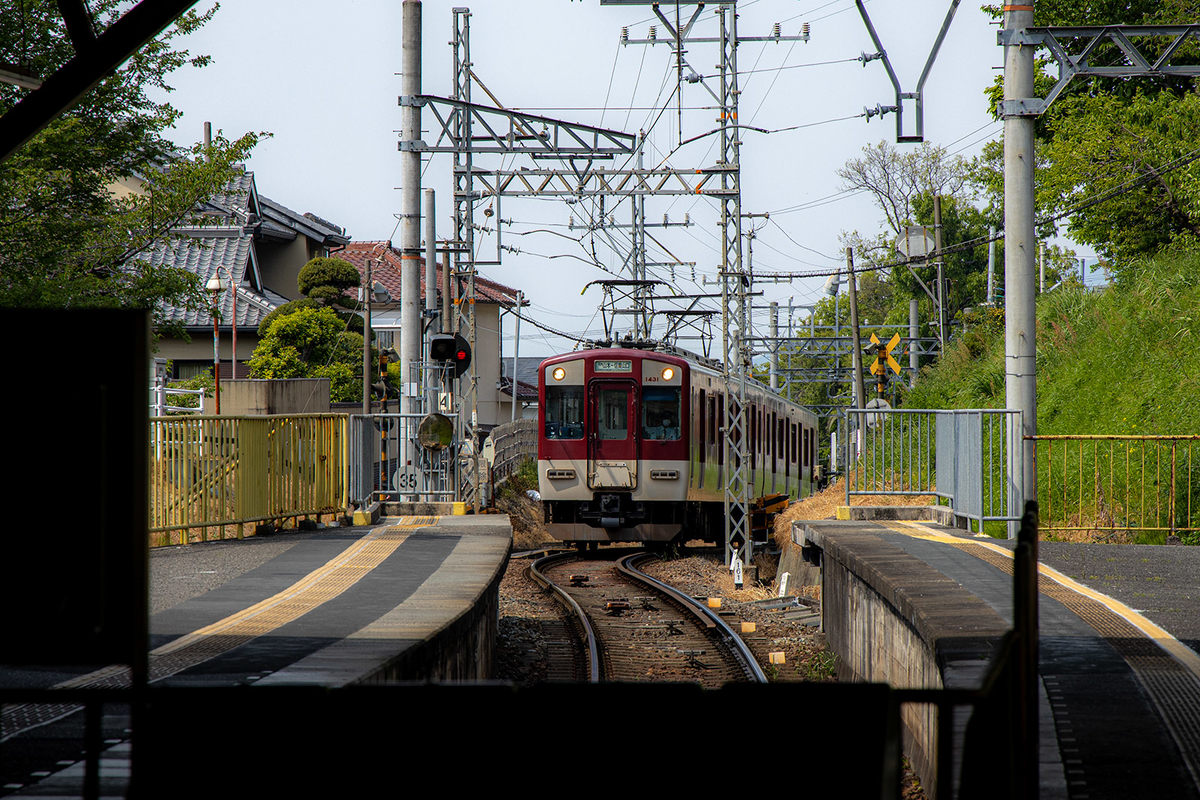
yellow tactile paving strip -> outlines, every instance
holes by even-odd
[[[1194,779],[1200,782],[1200,656],[1169,633],[1123,603],[1086,587],[1048,566],[1039,563],[1038,592],[1063,604],[1098,632],[1129,664],[1166,722]],[[919,538],[945,543],[978,557],[1010,575],[1013,571],[1013,552],[988,541],[967,542],[920,523],[890,521],[881,523],[889,529]]]
[[[428,516],[400,517],[397,524],[374,529],[322,566],[279,593],[229,617],[174,640],[150,652],[149,680],[153,682],[183,671],[281,627],[342,594],[385,560],[417,529],[436,524],[438,517]],[[0,725],[0,741],[21,731],[72,712],[78,707],[71,704],[15,704],[5,707]],[[111,666],[56,685],[52,688],[123,688],[130,684],[129,668],[124,666]]]
[[[1200,679],[1200,655],[1180,642],[1171,634],[1120,601],[1090,589],[1049,566],[1039,563],[1039,591],[1069,607],[1105,637],[1129,637],[1138,633],[1152,640]],[[918,538],[945,543],[985,560],[1008,574],[1012,574],[1012,551],[983,539],[975,542],[966,542],[961,537],[949,535],[935,528],[916,522],[888,521],[878,523],[889,529]],[[1095,604],[1108,611],[1108,615],[1100,613]],[[1128,630],[1120,621],[1133,628],[1136,632]],[[1083,598],[1094,602],[1088,604]]]
[[[380,564],[400,546],[413,530],[436,523],[436,517],[406,517],[394,526],[376,529],[324,565],[283,591],[247,609],[173,641],[151,652],[151,659],[191,649],[213,637],[245,641],[277,629],[343,593]],[[157,678],[152,667],[151,681]]]

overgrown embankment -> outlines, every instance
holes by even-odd
[[[1037,310],[1038,433],[1042,434],[1200,434],[1200,358],[1193,352],[1200,329],[1200,251],[1163,255],[1127,270],[1113,286],[1096,292],[1068,286],[1039,296]],[[1004,407],[1004,315],[994,311],[981,323],[956,337],[941,363],[926,372],[904,401],[909,408],[955,408]]]
[[[1200,360],[1191,352],[1200,317],[1200,251],[1178,251],[1126,269],[1113,286],[1097,292],[1071,287],[1042,294],[1037,307],[1038,435],[1171,437],[1200,434]],[[1038,445],[1038,493],[1044,534],[1051,539],[1155,544],[1174,540],[1200,545],[1200,449],[1195,442],[1147,439],[1090,439]],[[960,408],[1001,407],[1004,403],[1004,332],[1002,312],[989,311],[984,321],[957,337],[940,363],[926,373],[904,400],[908,408]]]

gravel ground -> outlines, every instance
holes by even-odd
[[[693,552],[685,557],[654,562],[639,567],[654,577],[697,597],[720,596],[724,609],[735,611],[735,620],[756,622],[756,632],[745,637],[771,681],[834,681],[835,656],[826,649],[823,634],[802,624],[782,619],[781,615],[756,608],[751,602],[772,596],[767,589],[747,586],[737,591],[718,551]],[[523,573],[534,558],[518,555],[511,558],[500,588],[501,615],[496,678],[524,687],[545,680],[546,640],[543,631],[544,621],[560,619],[558,604]],[[924,800],[925,795],[905,759],[902,798],[906,800]],[[769,652],[784,652],[785,664],[776,666],[769,663]],[[814,586],[809,595],[819,595]]]
[[[780,614],[761,610],[751,605],[752,601],[771,598],[769,590],[750,586],[736,591],[718,552],[707,548],[684,557],[653,562],[640,567],[649,574],[696,597],[722,597],[722,608],[735,614],[727,618],[735,627],[738,621],[755,622],[757,630],[746,638],[766,673],[775,681],[809,680],[833,681],[834,659],[825,647],[823,636],[814,629],[782,618]],[[513,557],[501,585],[500,653],[497,678],[521,685],[531,685],[544,679],[545,643],[542,623],[560,618],[560,609],[524,572],[532,559]],[[785,661],[782,665],[769,664],[770,652],[783,652]]]

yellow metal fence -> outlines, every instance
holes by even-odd
[[[1061,538],[1098,536],[1112,541],[1156,543],[1173,534],[1193,542],[1200,538],[1200,436],[1055,436],[1041,435],[1033,437],[1037,443],[1038,494],[1041,531]]]
[[[151,546],[158,546],[235,537],[241,538],[246,524],[343,512],[348,506],[347,475],[348,447],[346,416],[329,414],[255,417],[159,417],[151,419],[150,487],[151,503]]]

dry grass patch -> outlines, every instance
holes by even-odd
[[[790,546],[792,522],[796,520],[808,520],[835,519],[837,508],[846,504],[846,491],[845,478],[840,478],[821,492],[792,504],[782,513],[776,516],[774,521],[773,536],[776,545],[782,548]],[[854,495],[850,497],[850,506],[921,506],[936,504],[936,498],[931,495]]]

